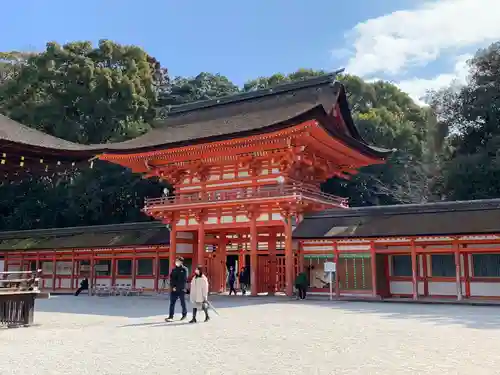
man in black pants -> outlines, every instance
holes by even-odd
[[[183,257],[177,257],[176,259],[175,266],[172,270],[170,274],[170,288],[171,286],[170,301],[169,316],[164,320],[167,322],[173,321],[175,309],[175,306],[177,299],[180,299],[182,310],[182,315],[181,320],[184,320],[187,316],[187,311],[185,299],[186,289],[186,284],[188,276],[188,272],[187,268],[183,264]]]
[[[87,278],[85,277],[80,284],[80,286],[77,290],[75,294],[75,296],[77,296],[84,290],[88,290],[89,286],[89,282]]]

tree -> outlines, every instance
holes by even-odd
[[[444,135],[441,171],[442,178],[436,186],[437,192],[443,199],[455,200],[483,199],[500,197],[500,157],[499,153],[500,137],[500,41],[484,49],[479,50],[469,62],[470,75],[467,84],[461,87],[454,86],[429,94],[431,106],[435,109],[439,123],[439,137]]]
[[[48,43],[44,53],[29,55],[17,60],[15,54],[3,54],[4,68],[10,73],[0,86],[0,112],[20,122],[59,137],[81,143],[103,143],[134,138],[149,128],[148,122],[154,118],[157,98],[160,88],[168,78],[166,72],[154,58],[136,46],[124,46],[108,41],[101,41],[95,49],[90,42],[76,42],[61,46],[55,43]],[[158,196],[165,184],[143,179],[122,168],[104,163],[95,163],[95,168],[55,177],[33,178],[20,182],[0,182],[0,224],[2,229],[25,229],[114,223],[149,219],[140,212],[145,196]]]
[[[34,55],[34,53],[13,51],[9,52],[0,52],[0,86],[4,85],[9,81],[14,79],[18,77],[19,72],[24,64],[29,57]]]
[[[167,82],[160,96],[158,106],[162,109],[167,111],[162,114],[166,115],[170,106],[183,104],[223,97],[229,95],[233,95],[239,93],[239,88],[235,85],[226,77],[222,75],[203,72],[196,76],[187,78],[181,77],[177,77]]]
[[[48,43],[45,52],[31,55],[24,61],[16,79],[7,81],[0,89],[0,112],[17,121],[65,139],[85,144],[115,141],[134,137],[149,129],[148,122],[155,118],[156,86],[158,75],[158,63],[140,48],[133,46],[124,46],[103,39],[95,49],[90,42],[74,42],[61,46],[56,43]]]

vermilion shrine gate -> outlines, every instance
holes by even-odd
[[[249,265],[251,272],[251,294],[284,290],[290,296],[299,261],[292,240],[292,228],[304,213],[336,207],[347,207],[347,199],[320,192],[320,184],[333,176],[348,178],[364,166],[383,162],[390,151],[369,146],[361,137],[353,122],[343,85],[334,81],[332,74],[297,83],[288,84],[269,89],[185,105],[172,108],[160,127],[141,137],[121,144],[121,150],[108,151],[98,155],[99,159],[119,164],[146,178],[156,176],[169,182],[174,190],[168,196],[146,199],[144,212],[170,226],[171,234],[169,256],[172,265],[177,254],[194,252],[195,263],[206,265],[213,292],[224,289],[227,254],[238,254],[240,265]],[[178,239],[189,239],[195,248],[185,248],[186,244],[178,244]]]

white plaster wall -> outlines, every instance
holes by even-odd
[[[441,282],[443,281],[437,282],[429,281],[428,284],[428,291],[430,296],[435,295],[441,295],[445,296],[450,295],[456,296],[457,294],[457,285],[455,281],[447,282]]]
[[[142,287],[148,289],[154,289],[155,281],[155,279],[154,278],[148,279],[144,279],[140,278],[142,279],[136,279],[136,287]]]
[[[4,270],[4,261],[2,260],[0,260],[0,272],[3,272]]]
[[[61,284],[60,282],[61,288],[69,289],[73,288],[71,286],[71,279],[61,279]],[[59,283],[55,284],[58,285],[59,285]]]
[[[500,297],[500,283],[477,282],[472,282],[470,283],[471,295],[472,297],[476,296],[487,297],[489,296]]]
[[[413,292],[412,282],[410,281],[390,281],[390,293],[393,294],[412,294]]]

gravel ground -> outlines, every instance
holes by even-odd
[[[30,328],[0,329],[0,374],[35,375],[105,375],[248,374],[269,375],[358,374],[466,374],[483,375],[500,374],[500,309],[496,307],[482,307],[353,302],[290,301],[283,299],[217,297],[213,300],[220,314],[207,323],[190,324],[177,322],[164,323],[168,301],[155,297],[113,297],[109,298],[60,296],[37,302],[36,325]]]

